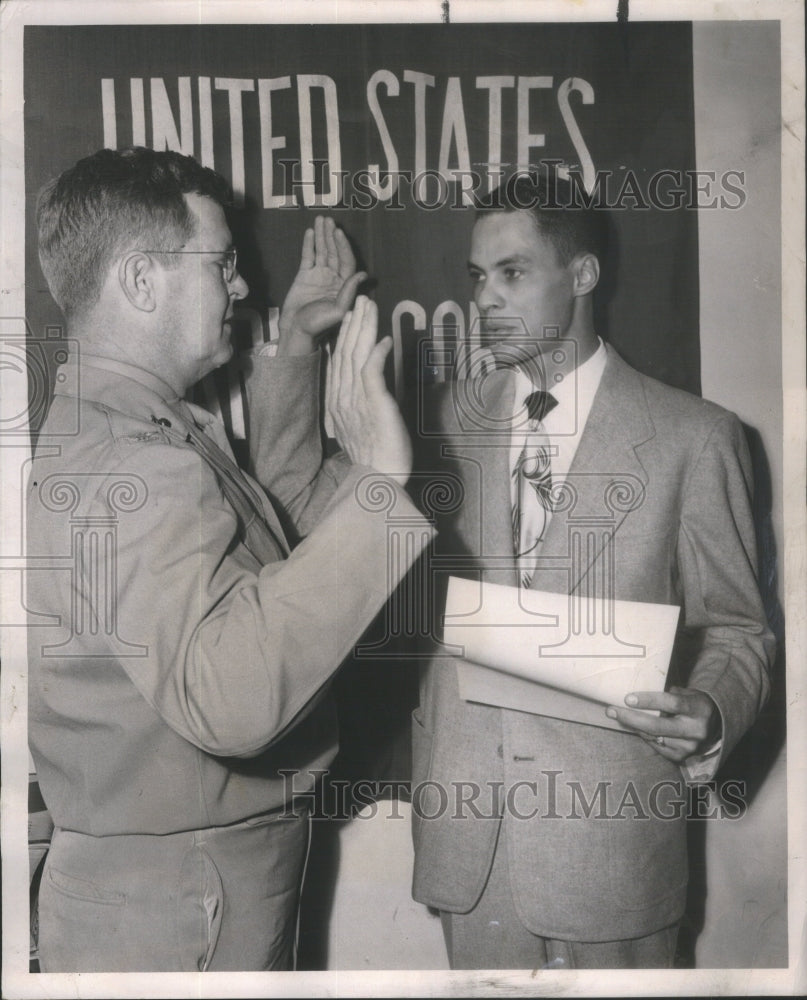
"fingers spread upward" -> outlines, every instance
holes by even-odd
[[[405,483],[409,475],[412,460],[411,443],[397,403],[386,387],[383,368],[392,346],[389,336],[376,343],[378,319],[376,304],[363,296],[359,296],[352,311],[343,318],[338,339],[332,350],[326,384],[326,402],[329,421],[342,448],[354,463],[370,466]]]
[[[340,275],[343,279],[347,279],[353,275],[356,265],[355,257],[350,242],[344,232],[339,228],[335,228],[334,235],[334,239],[338,260],[338,270]]]
[[[315,265],[314,229],[309,228],[304,232],[301,255],[301,261],[300,265],[301,269],[312,269]]]

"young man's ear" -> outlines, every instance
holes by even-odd
[[[154,263],[148,255],[138,251],[132,251],[121,259],[118,270],[118,280],[121,288],[128,301],[137,309],[144,312],[151,312],[156,308],[157,302],[155,279],[156,275]]]
[[[581,296],[591,293],[599,282],[600,270],[599,261],[593,253],[584,252],[577,255],[572,262],[574,277],[574,295]]]

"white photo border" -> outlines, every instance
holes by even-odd
[[[618,972],[502,972],[367,972],[60,975],[28,972],[29,930],[27,922],[28,852],[21,815],[27,812],[26,630],[18,620],[22,572],[21,473],[28,456],[25,438],[1,441],[0,536],[0,621],[15,623],[0,629],[2,656],[0,732],[2,742],[3,982],[4,997],[128,997],[409,996],[570,995],[574,996],[797,995],[807,992],[807,826],[804,791],[807,787],[807,695],[804,676],[807,659],[807,538],[805,450],[805,195],[804,10],[799,0],[740,0],[706,5],[696,0],[634,0],[626,5],[630,20],[773,20],[781,22],[782,178],[782,374],[784,417],[784,511],[783,566],[787,637],[789,886],[788,923],[790,965],[785,969],[727,969]],[[0,100],[0,321],[2,332],[24,330],[25,302],[24,246],[23,31],[25,24],[83,24],[354,23],[438,22],[448,16],[452,22],[611,21],[616,18],[617,0],[513,0],[505,6],[493,0],[384,0],[337,0],[330,4],[309,0],[81,0],[3,0],[0,10],[1,87]],[[0,430],[26,407],[25,373],[0,365]]]

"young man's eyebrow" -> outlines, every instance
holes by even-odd
[[[495,265],[497,267],[502,267],[514,264],[524,264],[529,262],[530,258],[526,255],[516,254],[512,254],[497,261]]]
[[[522,264],[529,263],[530,259],[527,255],[514,254],[497,260],[492,267],[498,268],[516,264]],[[481,271],[485,270],[470,260],[467,263],[467,268]]]

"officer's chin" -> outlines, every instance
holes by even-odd
[[[232,359],[234,352],[233,344],[228,339],[224,339],[221,343],[217,352],[208,362],[200,367],[200,380],[218,370],[228,363]]]

